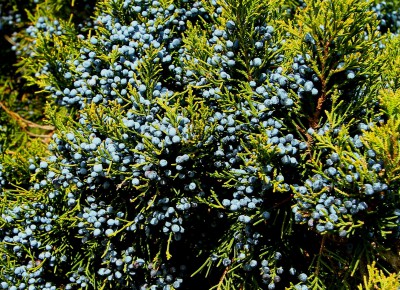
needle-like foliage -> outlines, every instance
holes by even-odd
[[[399,4],[395,1],[384,3],[360,0],[287,1],[243,0],[135,0],[63,1],[48,0],[41,3],[30,3],[21,23],[7,39],[13,44],[15,70],[5,76],[0,92],[0,255],[0,289],[203,289],[364,289],[398,287],[400,216],[399,183],[400,164],[399,77]],[[18,83],[27,93],[19,96]]]

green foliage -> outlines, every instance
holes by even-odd
[[[46,43],[53,48],[47,47],[47,53],[53,55],[52,59],[47,56],[44,50],[40,52],[41,58],[32,58],[31,50],[35,49],[36,41],[25,30],[40,17],[52,15],[53,19],[72,19],[77,22],[88,17],[93,7],[88,1],[41,1],[37,6],[36,1],[0,1],[0,7],[1,27],[0,31],[1,53],[3,57],[0,66],[1,75],[0,82],[0,165],[2,162],[5,171],[9,172],[9,184],[28,186],[30,175],[28,158],[43,156],[52,133],[55,127],[44,122],[46,95],[37,88],[41,85],[41,80],[34,77],[38,70],[43,67],[43,62],[47,61],[54,62],[54,52],[59,50],[61,59],[61,48],[54,50],[58,43]],[[30,147],[30,152],[25,150]],[[63,51],[64,55],[69,52]]]
[[[374,13],[370,12],[368,1],[324,1],[320,3],[315,1],[306,1],[307,7],[298,14],[293,21],[283,25],[289,32],[291,36],[286,43],[286,48],[293,55],[301,54],[306,56],[309,64],[321,82],[320,96],[316,99],[307,99],[303,100],[307,105],[300,106],[301,110],[308,107],[308,111],[295,112],[301,116],[306,113],[307,122],[304,127],[317,128],[325,120],[323,112],[332,106],[332,94],[338,94],[338,100],[343,100],[341,107],[337,109],[343,118],[352,116],[344,113],[348,110],[356,112],[367,103],[372,103],[376,93],[382,84],[375,80],[380,77],[381,72],[375,69],[384,65],[385,61],[380,55],[380,51],[370,47],[378,47],[384,38],[376,31],[377,24]],[[351,71],[355,72],[357,77],[350,79],[346,76]]]
[[[387,176],[388,182],[394,182],[398,184],[400,169],[399,165],[400,159],[399,152],[400,154],[400,123],[399,114],[400,96],[399,91],[383,90],[380,99],[384,115],[387,117],[387,121],[383,124],[372,128],[371,132],[366,132],[364,139],[370,148],[373,148],[382,159],[385,165],[385,175]]]
[[[48,1],[35,5],[29,2],[28,11],[13,38],[17,70],[3,76],[0,83],[0,255],[0,289],[30,282],[38,289],[342,289],[393,289],[398,286],[400,210],[399,206],[400,138],[399,37],[394,30],[383,26],[382,19],[400,7],[395,0],[377,12],[376,1],[348,0],[264,1],[260,0],[174,1],[97,1]]]
[[[364,276],[364,280],[363,284],[358,286],[358,290],[380,289],[385,290],[394,289],[398,289],[400,286],[400,284],[398,276],[394,273],[393,273],[389,275],[385,275],[382,271],[377,269],[375,266],[376,262],[373,262],[372,265],[368,265],[368,275]]]

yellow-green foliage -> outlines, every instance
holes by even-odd
[[[398,252],[400,212],[400,37],[394,33],[379,30],[380,18],[372,9],[379,1],[351,0],[217,0],[213,1],[169,0],[150,1],[101,0],[96,7],[85,5],[91,1],[46,0],[29,10],[21,26],[44,24],[34,34],[22,29],[15,38],[18,56],[14,70],[0,79],[0,168],[0,250],[0,280],[19,287],[29,279],[18,271],[38,272],[37,288],[48,281],[58,289],[176,289],[172,279],[184,277],[186,289],[246,290],[265,289],[378,289],[393,290],[400,286]],[[22,238],[29,224],[34,224],[35,231]],[[390,1],[385,9],[397,7],[399,1]],[[30,245],[32,240],[41,243],[36,247]]]
[[[363,278],[363,283],[358,286],[358,290],[394,290],[400,288],[400,278],[398,274],[394,273],[389,274],[385,274],[383,271],[376,268],[376,262],[371,263],[373,264],[367,266],[368,272]]]
[[[383,107],[383,111],[388,120],[384,124],[373,127],[371,131],[365,133],[364,138],[369,147],[374,149],[379,155],[385,163],[385,169],[388,180],[388,182],[399,182],[400,176],[400,108],[400,90],[393,91],[389,90],[382,90],[380,99]]]

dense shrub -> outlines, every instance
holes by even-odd
[[[400,134],[398,77],[400,60],[397,5],[357,0],[292,1],[236,0],[190,1],[104,0],[91,5],[81,0],[82,10],[54,1],[44,1],[12,37],[20,69],[16,73],[40,96],[38,120],[29,121],[5,107],[4,129],[10,130],[22,123],[40,132],[29,131],[25,143],[4,146],[0,163],[0,191],[2,200],[0,238],[1,255],[0,286],[4,289],[351,289],[376,285],[399,285],[396,274],[400,270],[399,251],[399,138]],[[7,131],[3,140],[12,140],[15,131]]]

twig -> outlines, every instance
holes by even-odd
[[[5,35],[4,37],[8,42],[14,46],[16,45],[16,42],[13,41],[12,38],[8,37],[10,36]]]
[[[307,144],[308,146],[306,152],[308,155],[310,160],[312,160],[312,156],[311,147],[313,146],[314,142],[314,140],[311,134],[308,133],[305,129],[300,127],[299,125],[295,124],[296,127],[299,132],[306,136],[307,140]]]
[[[19,115],[20,114],[14,112],[9,109],[1,102],[0,101],[0,106],[11,118],[15,120],[20,124],[21,128],[25,129],[27,127],[35,128],[39,128],[45,130],[51,130],[51,131],[55,129],[55,127],[51,125],[41,125],[25,119]]]
[[[53,133],[47,134],[37,134],[27,131],[26,133],[30,136],[34,137],[43,138],[49,138],[52,134]]]
[[[221,287],[225,278],[226,275],[230,267],[228,267],[230,266],[226,267],[222,275],[218,284],[217,290],[221,290]]]
[[[325,245],[326,237],[328,236],[324,235],[322,239],[320,248],[318,256],[317,264],[315,272],[315,276],[318,277],[320,268],[320,261]]]
[[[329,46],[330,42],[329,41],[324,45],[324,49],[323,51],[324,55],[322,60],[321,61],[321,67],[322,75],[320,76],[322,88],[321,89],[321,95],[318,99],[316,109],[314,113],[309,120],[310,126],[314,129],[318,128],[319,119],[322,112],[322,109],[325,102],[328,97],[327,87],[327,83],[329,78],[329,75],[326,79],[323,74],[326,68],[326,66],[325,68],[326,62],[330,55],[329,50]]]
[[[286,203],[290,201],[294,196],[294,194],[290,194],[290,196],[279,202],[274,204],[273,207],[273,208],[277,208]]]

